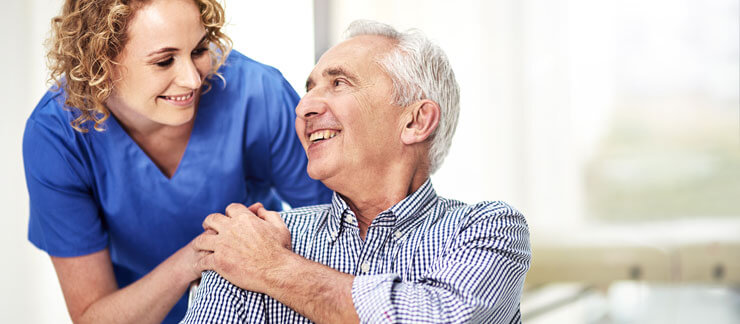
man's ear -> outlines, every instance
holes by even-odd
[[[426,99],[413,104],[410,114],[405,117],[407,121],[401,135],[401,139],[403,143],[409,145],[425,141],[433,132],[438,126],[440,115],[441,114],[439,105],[436,102]]]

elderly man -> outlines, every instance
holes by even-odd
[[[332,204],[301,208],[278,214],[257,206],[230,205],[224,214],[212,214],[204,221],[204,228],[213,232],[195,243],[198,248],[210,252],[201,260],[214,271],[206,272],[183,323],[267,322],[271,323],[324,322],[459,322],[520,323],[519,301],[530,258],[527,224],[521,214],[503,202],[487,202],[471,205],[437,196],[429,178],[447,154],[456,125],[459,107],[459,93],[452,69],[443,51],[418,32],[400,33],[385,24],[363,21],[353,23],[348,30],[349,38],[324,53],[307,80],[307,92],[297,107],[296,129],[308,157],[308,174],[335,191]]]

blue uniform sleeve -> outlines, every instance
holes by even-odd
[[[270,139],[270,145],[271,175],[274,187],[279,196],[293,207],[299,207],[327,203],[331,202],[332,192],[320,182],[310,178],[307,173],[307,159],[304,150],[295,130],[295,109],[300,99],[288,82],[281,76],[278,86],[266,89],[267,102],[271,112],[267,114],[267,123]]]
[[[99,208],[93,197],[84,160],[75,149],[73,129],[63,121],[48,120],[38,121],[31,117],[27,123],[23,140],[23,155],[25,174],[30,200],[29,240],[36,246],[53,256],[67,257],[83,255],[98,251],[106,247],[108,243],[108,236],[99,214]]]
[[[415,282],[404,281],[397,273],[357,276],[354,280],[352,290],[353,302],[362,323],[393,323],[404,322],[443,323],[520,323],[519,302],[531,255],[529,244],[529,233],[522,215],[506,207],[504,214],[487,208],[483,208],[470,215],[474,222],[459,234],[440,260],[436,262],[422,280]]]

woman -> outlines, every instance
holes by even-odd
[[[177,322],[186,311],[185,290],[190,282],[199,278],[202,269],[197,266],[199,254],[189,243],[202,231],[201,222],[208,214],[223,210],[230,202],[261,202],[270,209],[279,209],[281,203],[275,193],[295,207],[330,201],[330,191],[306,176],[305,157],[294,130],[294,108],[299,98],[278,71],[230,51],[230,40],[220,31],[224,21],[223,8],[214,0],[67,0],[60,16],[54,19],[49,53],[51,76],[58,84],[42,98],[27,122],[23,146],[25,170],[30,199],[29,240],[52,257],[72,321],[83,323],[144,322]]]

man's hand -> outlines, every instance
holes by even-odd
[[[261,204],[257,203],[248,208],[241,204],[232,204],[227,207],[225,215],[217,213],[209,215],[203,223],[203,228],[207,231],[193,242],[198,250],[208,251],[201,260],[201,268],[213,269],[229,281],[242,289],[265,293],[274,280],[280,280],[276,272],[292,255],[290,232],[278,213],[266,210]]]

